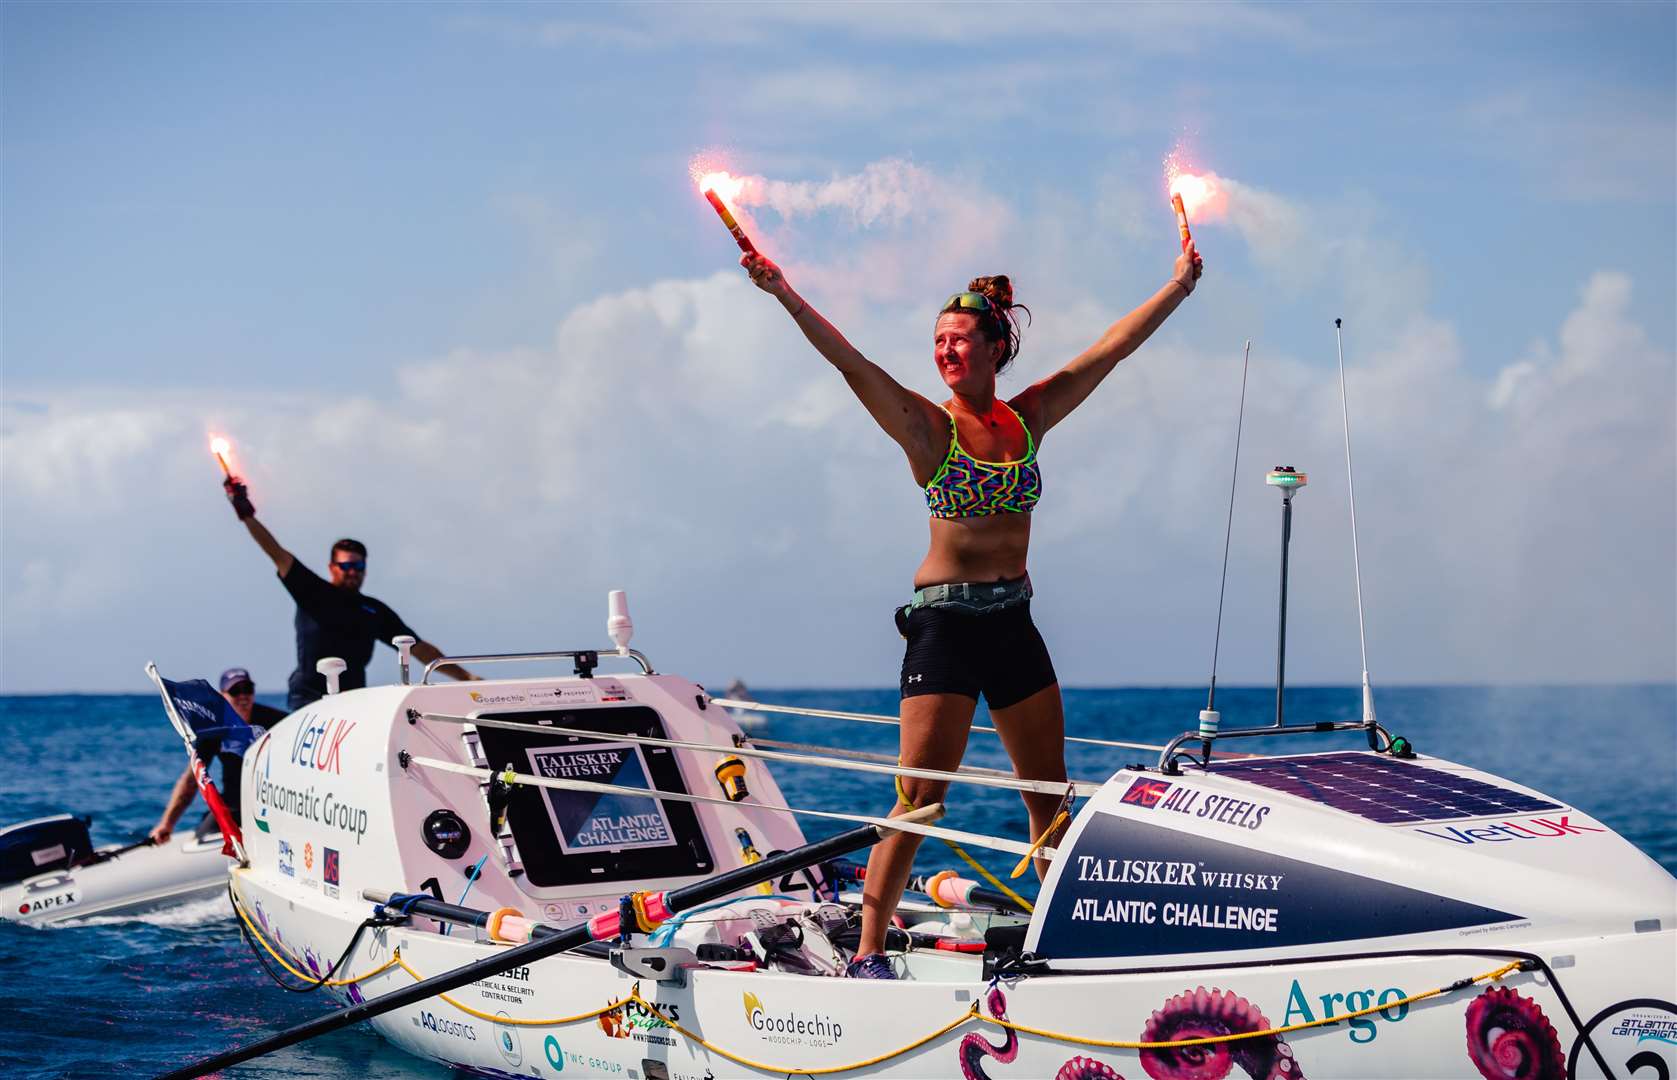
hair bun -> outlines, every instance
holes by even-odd
[[[969,283],[968,290],[982,294],[1001,309],[1005,310],[1013,306],[1013,288],[1007,275],[997,275],[973,278]]]

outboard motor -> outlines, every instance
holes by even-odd
[[[0,828],[0,885],[6,885],[52,871],[67,869],[90,858],[94,851],[89,832],[91,817],[60,814]]]

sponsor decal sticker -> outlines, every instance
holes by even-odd
[[[1035,951],[1047,958],[1172,954],[1311,944],[1361,938],[1367,935],[1366,911],[1383,911],[1382,932],[1392,935],[1442,930],[1475,933],[1516,923],[1518,915],[1179,830],[1156,827],[1098,811],[1069,853],[1061,850],[1066,866],[1050,899]],[[1344,898],[1329,909],[1319,903],[1325,894]]]
[[[529,691],[529,699],[532,704],[549,705],[564,705],[592,703],[599,699],[598,691],[592,685],[582,685],[551,688],[540,688]]]
[[[1677,1003],[1655,998],[1639,998],[1620,1001],[1603,1009],[1583,1025],[1578,1039],[1572,1044],[1565,1075],[1578,1075],[1580,1052],[1587,1042],[1599,1049],[1617,1075],[1660,1078],[1677,1075]]]
[[[565,1064],[565,1055],[561,1045],[554,1035],[548,1035],[544,1040],[544,1054],[549,1064],[555,1071],[562,1072]]]
[[[652,797],[551,790],[543,792],[548,813],[565,854],[671,846],[677,844],[673,829],[660,802]],[[649,772],[640,746],[628,743],[595,743],[570,746],[534,748],[527,751],[535,775],[650,789]]]
[[[278,841],[278,870],[284,876],[295,878],[294,851],[289,841],[282,839]]]
[[[1400,1023],[1409,1013],[1408,1003],[1396,1004],[1409,996],[1407,991],[1391,986],[1377,992],[1371,988],[1314,995],[1305,991],[1296,978],[1291,984],[1285,1014],[1281,1022],[1282,1027],[1297,1023],[1312,1023],[1320,1019],[1379,1006],[1379,1011],[1349,1020],[1348,1036],[1353,1043],[1364,1044],[1372,1042],[1378,1037],[1380,1021]],[[1316,997],[1316,1006],[1312,1005],[1312,997]],[[1327,1027],[1338,1027],[1337,1023]]]
[[[1594,824],[1573,823],[1571,814],[1564,814],[1556,818],[1537,818],[1465,827],[1440,827],[1418,828],[1413,830],[1428,836],[1458,844],[1470,845],[1482,842],[1496,843],[1527,840],[1560,838],[1587,833],[1605,833],[1608,829]]]
[[[256,746],[254,761],[260,762],[262,782],[266,786],[271,772],[271,759],[268,755],[270,737],[268,733],[263,733]],[[258,830],[264,834],[272,832],[268,819],[268,808],[265,803],[258,806],[255,818],[255,823]]]
[[[529,985],[530,977],[530,966],[520,966],[509,969],[492,979],[484,979],[475,984],[484,997],[516,1004],[533,995],[534,991]]]
[[[312,870],[314,863],[314,850],[311,843],[305,843],[303,854],[303,859],[305,870]]]
[[[669,1025],[650,1010],[634,1001],[628,1001],[620,1008],[598,1015],[597,1024],[608,1037],[615,1039],[630,1039],[648,1044],[674,1047],[674,1037],[662,1033],[669,1030]],[[679,1005],[659,1002],[657,1008],[675,1022],[680,1023]]]
[[[1171,786],[1167,781],[1143,778],[1134,781],[1121,800],[1125,804],[1137,805],[1149,809],[1155,807]]]
[[[472,1024],[437,1015],[427,1010],[421,1010],[414,1020],[415,1025],[432,1032],[466,1041],[477,1042],[477,1034]]]
[[[1271,807],[1248,800],[1219,795],[1210,795],[1198,789],[1185,788],[1179,785],[1160,803],[1160,809],[1186,814],[1198,819],[1254,830],[1260,828]]]
[[[1121,799],[1122,803],[1146,809],[1159,809],[1181,813],[1213,823],[1255,830],[1261,827],[1271,810],[1269,806],[1249,800],[1213,794],[1166,781],[1143,777],[1134,781]]]
[[[335,898],[339,896],[340,873],[341,869],[340,860],[340,852],[336,849],[328,847],[323,849],[322,870],[322,878],[325,894]]]
[[[512,1027],[497,1023],[495,1027],[497,1049],[510,1066],[517,1068],[522,1064],[523,1058],[522,1044],[519,1035]],[[510,1020],[510,1014],[504,1011],[497,1011],[496,1017]]]
[[[468,691],[468,696],[474,703],[493,706],[517,704],[526,704],[528,699],[525,692],[506,690],[504,691]]]
[[[341,774],[343,742],[356,726],[355,722],[341,719],[310,719],[298,729],[293,742],[290,757],[292,764],[319,771]]]
[[[265,776],[258,786],[257,801],[262,814],[269,808],[311,822],[339,829],[354,834],[358,845],[367,831],[369,815],[367,811],[342,801],[335,792],[318,793],[314,785],[299,789],[274,783]]]
[[[743,996],[743,1006],[747,1023],[763,1041],[774,1044],[819,1047],[837,1046],[843,1037],[842,1025],[830,1015],[818,1012],[776,1012],[765,1007],[761,999],[755,993],[745,992]]]
[[[52,909],[74,907],[79,901],[79,896],[73,892],[66,892],[22,903],[19,909],[20,914],[30,914]]]

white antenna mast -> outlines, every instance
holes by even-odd
[[[1369,730],[1372,746],[1376,717],[1369,675],[1360,573],[1354,487],[1342,340],[1342,319],[1335,318],[1336,343],[1341,391],[1342,417],[1344,426],[1347,473],[1353,541],[1353,555],[1362,668],[1362,720]]]

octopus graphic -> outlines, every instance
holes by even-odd
[[[1236,1063],[1254,1080],[1303,1080],[1303,1074],[1284,1039],[1272,1035],[1234,1041],[1167,1049],[1149,1049],[1140,1051],[1141,1066],[1153,1080],[1222,1080]],[[1262,1031],[1272,1026],[1256,1007],[1232,991],[1208,990],[1202,986],[1171,998],[1151,1016],[1140,1037],[1143,1042],[1165,1042]]]
[[[1076,1056],[1065,1062],[1055,1074],[1054,1080],[1125,1080],[1122,1076],[1109,1066],[1095,1059],[1082,1056]]]
[[[1000,1046],[993,1045],[979,1032],[968,1033],[960,1042],[958,1050],[964,1080],[991,1080],[983,1068],[983,1057],[993,1057],[1001,1064],[1011,1063],[1017,1056],[1019,1049],[1017,1035],[1011,1028],[1006,1028],[1004,1039]],[[1000,1020],[1007,1020],[1005,996],[999,986],[992,985],[986,998],[986,1004],[991,1015]]]
[[[1565,1058],[1556,1030],[1536,1003],[1510,988],[1492,987],[1471,1002],[1466,1011],[1466,1038],[1469,1057],[1485,1080],[1564,1080],[1566,1073]]]

